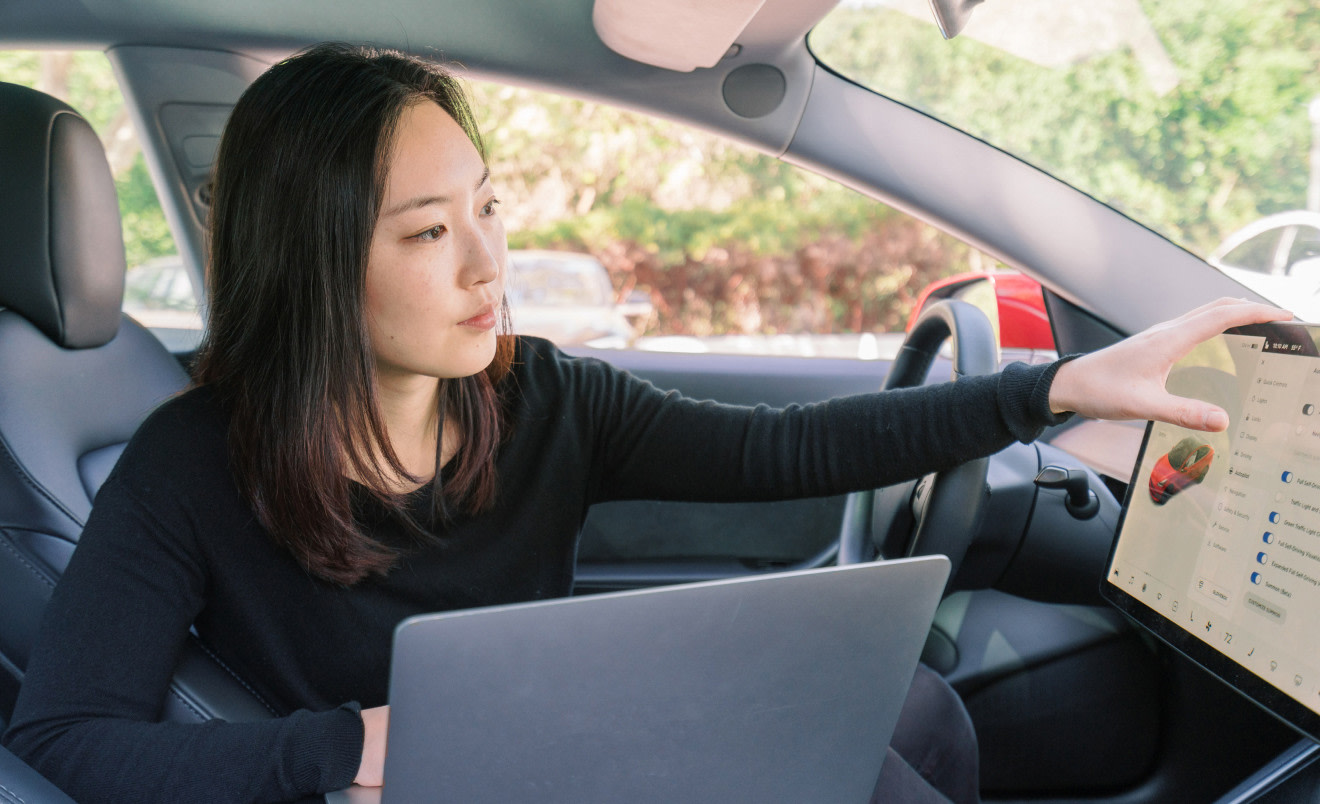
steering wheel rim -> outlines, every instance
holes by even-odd
[[[944,554],[951,562],[950,583],[955,575],[979,525],[987,495],[986,481],[989,458],[981,458],[922,478],[873,491],[854,493],[848,501],[851,526],[845,527],[840,537],[838,564],[851,564],[873,560],[892,530],[906,528],[908,520],[912,523],[904,543],[903,555]],[[998,343],[989,319],[976,307],[964,301],[948,300],[934,304],[924,311],[905,340],[884,383],[885,390],[923,385],[941,345],[947,340],[952,340],[953,379],[994,373],[998,367]]]

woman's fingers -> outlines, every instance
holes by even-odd
[[[1196,345],[1232,327],[1258,323],[1292,319],[1292,313],[1274,306],[1238,299],[1223,298],[1205,305],[1177,318],[1154,326],[1132,337],[1147,341],[1158,339],[1166,342],[1167,348],[1160,353],[1171,357],[1170,365]]]
[[[1274,306],[1238,299],[1222,299],[1197,309],[1183,318],[1180,328],[1194,345],[1221,333],[1230,327],[1292,319],[1292,312]]]
[[[1166,402],[1154,406],[1148,411],[1151,415],[1130,417],[1158,420],[1189,429],[1216,432],[1225,430],[1229,423],[1229,416],[1223,409],[1208,402],[1166,394]]]

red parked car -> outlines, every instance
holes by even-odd
[[[970,272],[944,278],[925,287],[913,309],[907,328],[909,332],[922,311],[936,301],[949,298],[967,301],[981,308],[996,327],[1001,348],[1054,351],[1056,347],[1040,283],[1024,274],[1010,271],[992,273]]]

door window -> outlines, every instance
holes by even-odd
[[[959,273],[1003,270],[995,261],[929,226],[833,182],[737,144],[672,123],[581,100],[485,83],[474,83],[474,100],[510,240],[511,300],[515,330],[570,345],[693,353],[767,354],[868,359],[891,359],[924,286]],[[598,282],[606,297],[588,301],[586,287]]]

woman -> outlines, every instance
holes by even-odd
[[[219,152],[211,225],[210,322],[193,389],[162,405],[140,429],[102,489],[79,548],[50,606],[5,743],[80,801],[284,800],[358,783],[379,784],[383,764],[390,634],[397,621],[415,613],[566,595],[571,589],[576,534],[589,505],[609,499],[762,500],[873,488],[991,453],[1015,439],[1030,440],[1067,410],[1111,418],[1158,418],[1208,430],[1227,426],[1223,410],[1166,395],[1163,380],[1176,356],[1230,325],[1288,317],[1274,308],[1224,300],[1102,352],[1049,366],[1012,366],[1001,375],[778,411],[699,403],[665,393],[596,361],[567,358],[545,342],[503,336],[506,245],[494,191],[471,114],[457,84],[439,68],[395,54],[324,45],[277,65],[251,85],[234,109]],[[155,724],[177,654],[190,629],[280,717],[261,723]],[[985,411],[980,418],[948,415],[952,408]]]

